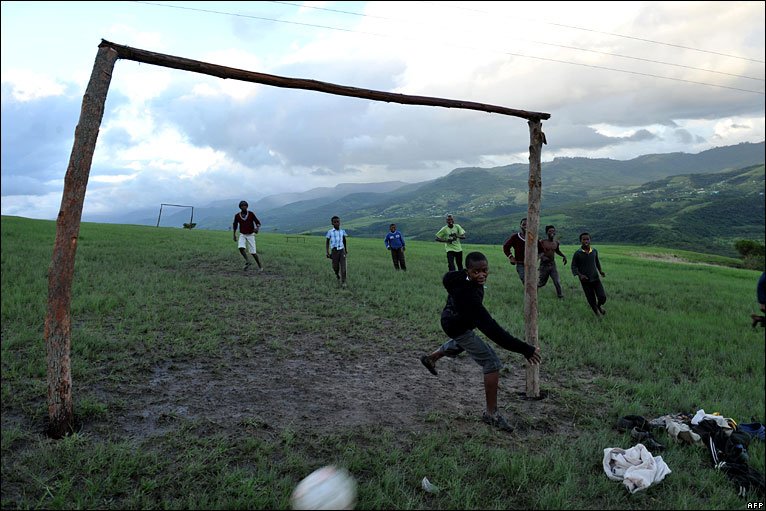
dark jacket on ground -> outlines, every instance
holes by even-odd
[[[477,328],[491,340],[504,349],[519,353],[528,358],[534,354],[535,347],[515,337],[500,326],[491,316],[483,305],[484,287],[468,279],[466,270],[449,272],[444,275],[443,284],[448,292],[447,302],[441,316],[441,325],[445,333],[452,339],[470,330]]]

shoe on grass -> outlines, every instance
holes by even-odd
[[[501,430],[509,433],[513,431],[514,429],[502,415],[497,411],[493,414],[491,414],[485,410],[482,416],[482,421]]]
[[[250,262],[246,262],[244,266],[243,270],[248,270],[250,268],[251,264]]]
[[[436,372],[435,366],[428,355],[423,355],[420,359],[421,363],[427,368],[430,373],[434,375],[438,375],[437,370]]]

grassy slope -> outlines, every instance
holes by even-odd
[[[360,508],[730,509],[744,506],[723,475],[711,470],[704,450],[672,445],[663,456],[674,472],[658,486],[633,496],[605,477],[599,463],[604,446],[633,444],[611,428],[617,417],[628,414],[655,415],[705,408],[745,422],[764,419],[764,332],[750,330],[749,313],[754,312],[757,272],[707,264],[727,259],[655,248],[598,245],[606,275],[609,315],[600,323],[590,315],[579,288],[562,267],[566,300],[557,302],[550,284],[541,291],[539,337],[544,356],[542,389],[553,389],[553,380],[567,380],[567,413],[577,434],[527,443],[523,435],[512,444],[482,427],[466,437],[452,430],[450,417],[435,417],[433,435],[396,435],[383,431],[341,431],[325,438],[303,437],[299,432],[283,431],[270,443],[247,436],[221,437],[182,422],[172,434],[146,441],[110,437],[98,428],[131,403],[116,403],[92,390],[104,381],[121,381],[174,357],[204,357],[265,340],[247,336],[233,318],[241,300],[238,256],[228,233],[114,225],[82,224],[73,298],[72,360],[77,413],[99,434],[83,433],[57,443],[40,435],[46,414],[45,349],[41,340],[55,223],[2,217],[2,508],[285,508],[290,490],[321,459],[335,459],[349,467],[360,482]],[[437,318],[445,296],[439,281],[447,262],[438,243],[410,242],[407,275],[394,275],[381,239],[350,239],[350,300],[326,292],[322,279],[331,279],[322,238],[310,237],[305,244],[288,243],[282,235],[262,234],[258,245],[270,272],[282,276],[278,286],[255,286],[247,292],[262,314],[258,328],[287,343],[298,330],[327,337],[327,344],[341,342],[323,329],[328,312],[353,319],[346,327],[355,338],[378,338],[381,319],[395,320],[415,354],[432,348],[442,340]],[[503,259],[499,246],[467,245],[487,253],[492,271],[485,303],[499,322],[515,333],[523,332],[521,285]],[[417,487],[422,474],[437,474],[444,491],[435,497],[423,493]],[[764,444],[753,443],[750,464],[764,472]],[[672,255],[702,264],[688,264],[661,260]],[[563,250],[569,257],[576,247],[567,244]]]

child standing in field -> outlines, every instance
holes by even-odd
[[[251,265],[246,253],[247,248],[258,265],[259,272],[263,272],[264,268],[256,251],[256,243],[255,236],[259,231],[261,224],[259,220],[253,212],[248,210],[248,203],[242,199],[239,204],[240,212],[235,214],[233,222],[233,237],[234,241],[238,241],[238,248],[245,261],[244,270],[247,270]],[[236,232],[238,228],[240,233],[238,238]]]
[[[578,277],[587,300],[589,304],[596,316],[605,315],[606,311],[602,307],[605,303],[607,299],[605,291],[599,277],[605,277],[605,273],[602,270],[597,250],[591,247],[591,241],[589,233],[583,231],[580,235],[581,248],[574,253],[571,263],[571,270],[574,276]]]
[[[390,229],[384,240],[386,248],[390,251],[395,270],[401,270],[406,271],[406,265],[404,253],[405,251],[405,241],[403,236],[397,228],[395,223],[390,224]]]
[[[429,355],[424,355],[420,358],[421,362],[433,375],[437,375],[435,364],[441,357],[446,356],[453,358],[465,351],[483,368],[486,406],[482,416],[482,421],[509,433],[514,429],[499,412],[497,406],[497,395],[500,371],[502,364],[493,348],[477,335],[473,329],[477,328],[495,343],[504,349],[522,354],[530,364],[539,364],[541,360],[539,349],[511,335],[494,320],[483,305],[484,287],[489,271],[487,258],[481,252],[470,252],[466,258],[466,269],[446,273],[443,278],[443,284],[448,292],[448,298],[441,315],[441,326],[450,339]]]
[[[329,230],[326,235],[326,257],[332,260],[332,268],[341,287],[346,287],[347,268],[346,264],[347,248],[347,235],[346,231],[340,228],[340,218],[337,216],[332,216],[331,221],[333,228]]]
[[[460,225],[455,223],[453,215],[449,214],[446,217],[446,225],[441,228],[435,235],[435,241],[445,243],[445,246],[449,271],[459,270],[463,270],[463,255],[462,251],[461,240],[466,238],[466,231]]]

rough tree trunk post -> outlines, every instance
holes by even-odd
[[[48,434],[54,438],[61,438],[72,431],[74,424],[72,392],[72,378],[70,364],[71,336],[71,321],[70,312],[72,283],[82,210],[92,160],[114,66],[118,57],[117,52],[110,48],[103,47],[98,50],[90,80],[83,98],[79,122],[75,130],[74,143],[65,177],[61,206],[58,214],[56,235],[51,264],[48,273],[48,299],[44,333],[47,351],[48,404],[49,419]]]
[[[546,142],[540,119],[530,119],[528,123],[530,132],[529,161],[530,160],[526,242],[525,243],[525,258],[524,262],[525,270],[525,300],[524,304],[525,326],[525,342],[539,347],[537,322],[538,316],[537,289],[538,276],[537,249],[540,209],[541,187],[541,153],[542,145]],[[526,364],[526,391],[529,398],[540,398],[539,375],[539,365]]]

